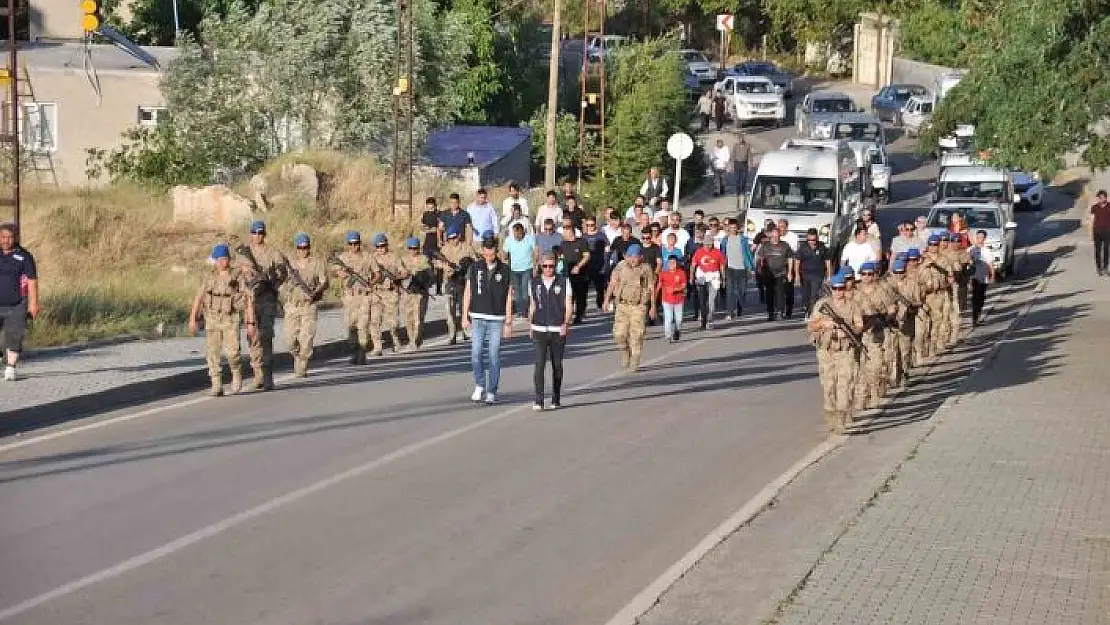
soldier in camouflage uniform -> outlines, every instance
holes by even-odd
[[[633,372],[638,371],[646,331],[645,312],[653,322],[656,318],[655,277],[653,269],[642,263],[642,250],[639,244],[633,244],[626,249],[625,258],[612,271],[609,285],[604,298],[608,310],[615,310],[611,300],[616,299],[613,333],[619,352],[619,360],[621,367]]]
[[[907,263],[906,280],[914,284],[920,296],[921,304],[918,308],[914,317],[913,355],[912,366],[923,366],[932,355],[932,318],[927,309],[926,304],[929,295],[936,285],[937,281],[937,273],[922,267],[922,260],[920,251],[916,248],[910,248],[907,252]]]
[[[918,312],[923,304],[923,296],[920,283],[907,275],[908,261],[900,255],[895,257],[891,267],[892,272],[888,279],[888,285],[906,301],[899,302],[896,314],[896,329],[892,332],[897,359],[897,368],[891,378],[891,385],[896,387],[908,382],[910,369],[913,364],[914,337]]]
[[[444,287],[448,343],[454,346],[457,342],[457,335],[462,330],[464,338],[468,338],[461,325],[461,300],[469,263],[477,258],[471,245],[461,240],[461,233],[454,229],[448,229],[446,233],[446,242],[440,251],[442,258],[436,259],[436,266],[446,272]]]
[[[282,286],[281,295],[284,311],[284,329],[287,343],[294,362],[294,376],[304,378],[307,374],[308,363],[312,355],[318,316],[318,304],[329,286],[329,282],[325,264],[321,259],[311,256],[311,241],[306,233],[297,233],[294,238],[296,249],[295,257],[287,267],[289,278]]]
[[[341,267],[335,267],[335,276],[342,281],[342,299],[345,318],[353,351],[350,364],[366,364],[366,354],[370,349],[370,327],[372,300],[372,294],[369,288]],[[346,236],[347,251],[339,255],[339,259],[367,283],[372,284],[376,280],[374,260],[362,250],[360,233],[351,230]]]
[[[850,423],[856,374],[859,363],[857,354],[847,332],[857,335],[864,330],[863,319],[858,306],[847,297],[847,281],[844,273],[838,273],[830,278],[831,294],[823,297],[816,302],[807,326],[811,342],[817,349],[819,372],[823,393],[823,404],[825,421],[833,433],[842,434]],[[847,328],[842,327],[834,321],[830,311],[834,313],[847,324]]]
[[[925,308],[930,319],[929,343],[927,357],[938,356],[944,349],[950,330],[951,318],[950,307],[952,303],[951,286],[954,281],[947,260],[941,257],[939,251],[940,235],[932,235],[929,239],[928,247],[923,259],[921,269],[928,281],[928,287],[925,300]]]
[[[230,268],[230,251],[227,245],[221,244],[214,247],[210,257],[216,264],[214,271],[205,278],[194,299],[189,319],[189,331],[194,334],[199,330],[198,315],[204,315],[206,342],[205,355],[211,381],[211,395],[216,397],[223,396],[221,364],[221,351],[226,353],[232,379],[230,393],[235,394],[242,390],[242,378],[239,336],[240,324],[244,316],[248,327],[248,336],[253,336],[256,330],[250,290],[239,274]]]
[[[399,352],[401,344],[397,330],[398,310],[402,288],[402,268],[400,260],[390,253],[388,239],[384,233],[378,233],[374,238],[375,251],[373,258],[379,279],[374,285],[375,300],[371,317],[370,337],[374,344],[373,356],[382,356],[382,335],[383,325],[390,335],[394,352]]]
[[[972,265],[972,260],[967,249],[960,244],[960,237],[954,234],[947,237],[943,237],[940,246],[940,255],[946,259],[955,279],[950,289],[952,303],[949,311],[950,315],[949,326],[950,333],[945,343],[950,347],[957,343],[962,322],[962,314],[966,306],[966,296],[968,289],[969,274],[967,270]]]
[[[406,328],[408,341],[404,351],[415,351],[421,341],[424,315],[428,304],[428,289],[434,282],[433,269],[427,257],[421,252],[419,239],[411,236],[407,241],[408,254],[401,258],[401,278],[409,282],[413,287],[400,294],[400,312]]]
[[[888,339],[891,330],[889,322],[895,311],[895,303],[892,297],[876,280],[877,264],[873,262],[864,262],[860,268],[861,283],[857,291],[855,302],[859,308],[864,322],[865,332],[862,337],[866,352],[865,358],[861,359],[854,400],[854,406],[857,410],[875,407],[886,393],[889,384]]]
[[[274,389],[273,374],[273,343],[275,324],[278,313],[278,292],[285,279],[285,256],[279,251],[266,245],[266,227],[263,221],[254,221],[250,227],[252,242],[247,249],[257,265],[257,269],[244,254],[239,256],[239,267],[251,286],[257,330],[249,344],[250,359],[253,372],[253,390],[270,390]]]

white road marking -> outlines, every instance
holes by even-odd
[[[378,458],[272,499],[257,506],[212,524],[151,550],[104,569],[65,584],[0,611],[0,621],[9,619],[98,583],[106,581],[161,559],[235,527],[346,481],[369,473],[424,450],[505,419],[530,407],[529,403],[510,407],[489,417],[401,448]],[[697,338],[641,364],[648,366],[670,359],[699,345],[703,339]],[[571,388],[570,393],[588,389],[627,374],[623,371],[618,371]],[[204,398],[189,400],[194,403]]]
[[[704,538],[692,549],[637,595],[608,621],[606,625],[635,625],[681,577],[689,571],[706,555],[752,519],[808,467],[818,462],[829,453],[844,444],[848,436],[831,436],[815,447],[785,472],[770,483]]]

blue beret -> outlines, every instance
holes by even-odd
[[[877,272],[877,264],[871,261],[868,261],[861,264],[860,271],[861,273],[866,272]]]
[[[941,240],[940,235],[934,234],[929,237],[927,242],[930,246],[938,244]]]
[[[373,239],[373,243],[375,247],[387,245],[388,241],[386,234],[382,233],[377,233]]]
[[[941,242],[950,241],[951,239],[948,233],[944,232],[945,233],[939,233],[938,235],[939,239]]]
[[[641,245],[636,244],[632,244],[627,248],[625,256],[640,256],[642,251]]]
[[[906,253],[906,258],[911,260],[914,259],[919,259],[921,256],[920,250],[917,248],[909,248]]]
[[[352,230],[347,232],[345,237],[346,243],[360,243],[361,239],[360,232]]]
[[[414,236],[407,239],[407,247],[411,249],[420,247],[420,240]]]
[[[838,272],[830,278],[830,287],[846,287],[847,278],[842,272]]]
[[[906,261],[903,259],[896,259],[892,264],[892,272],[898,273],[906,271]]]
[[[212,259],[226,258],[230,258],[230,253],[229,246],[225,244],[219,244],[213,247],[211,254]]]
[[[294,246],[299,247],[308,246],[310,243],[310,238],[307,233],[299,232],[294,237]]]
[[[461,234],[457,227],[451,227],[446,230],[446,237],[449,238],[457,237]]]
[[[846,278],[855,278],[855,272],[853,268],[849,265],[845,265],[839,272]]]
[[[496,235],[494,231],[491,230],[487,230],[482,232],[481,237],[483,240],[488,239],[495,238]]]
[[[251,223],[250,230],[250,234],[266,234],[266,227],[264,222],[260,220],[257,220]]]

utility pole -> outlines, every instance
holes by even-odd
[[[545,173],[545,189],[555,189],[556,177],[556,125],[558,102],[558,85],[560,61],[561,25],[561,0],[553,0],[554,6],[552,25],[552,36],[550,60],[546,128]]]
[[[0,205],[12,205],[12,218],[18,236],[20,223],[20,199],[21,193],[20,182],[20,149],[19,116],[20,110],[18,80],[18,44],[16,36],[17,12],[18,0],[7,0],[6,6],[0,7],[0,14],[7,18],[8,50],[8,66],[5,73],[9,88],[9,109],[6,122],[0,130],[0,143],[9,143],[11,152],[11,162],[10,181],[12,192],[11,197],[0,198]]]
[[[395,58],[395,80],[393,88],[394,112],[394,131],[392,174],[392,214],[395,219],[399,212],[404,212],[410,221],[412,217],[413,171],[414,160],[413,147],[413,27],[410,0],[397,0],[397,44]]]

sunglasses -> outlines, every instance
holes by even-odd
[[[846,287],[844,286],[832,286],[831,289],[835,291],[842,291],[846,289]]]
[[[557,265],[553,264],[542,264],[541,267],[545,269],[555,269]]]
[[[302,250],[309,250],[310,248],[310,246],[297,246],[297,248],[295,249]]]
[[[873,272],[861,272],[860,275],[865,277],[868,276],[873,276],[876,274]]]
[[[351,241],[347,242],[347,245],[352,246],[356,246],[361,245],[361,242],[357,241]]]

